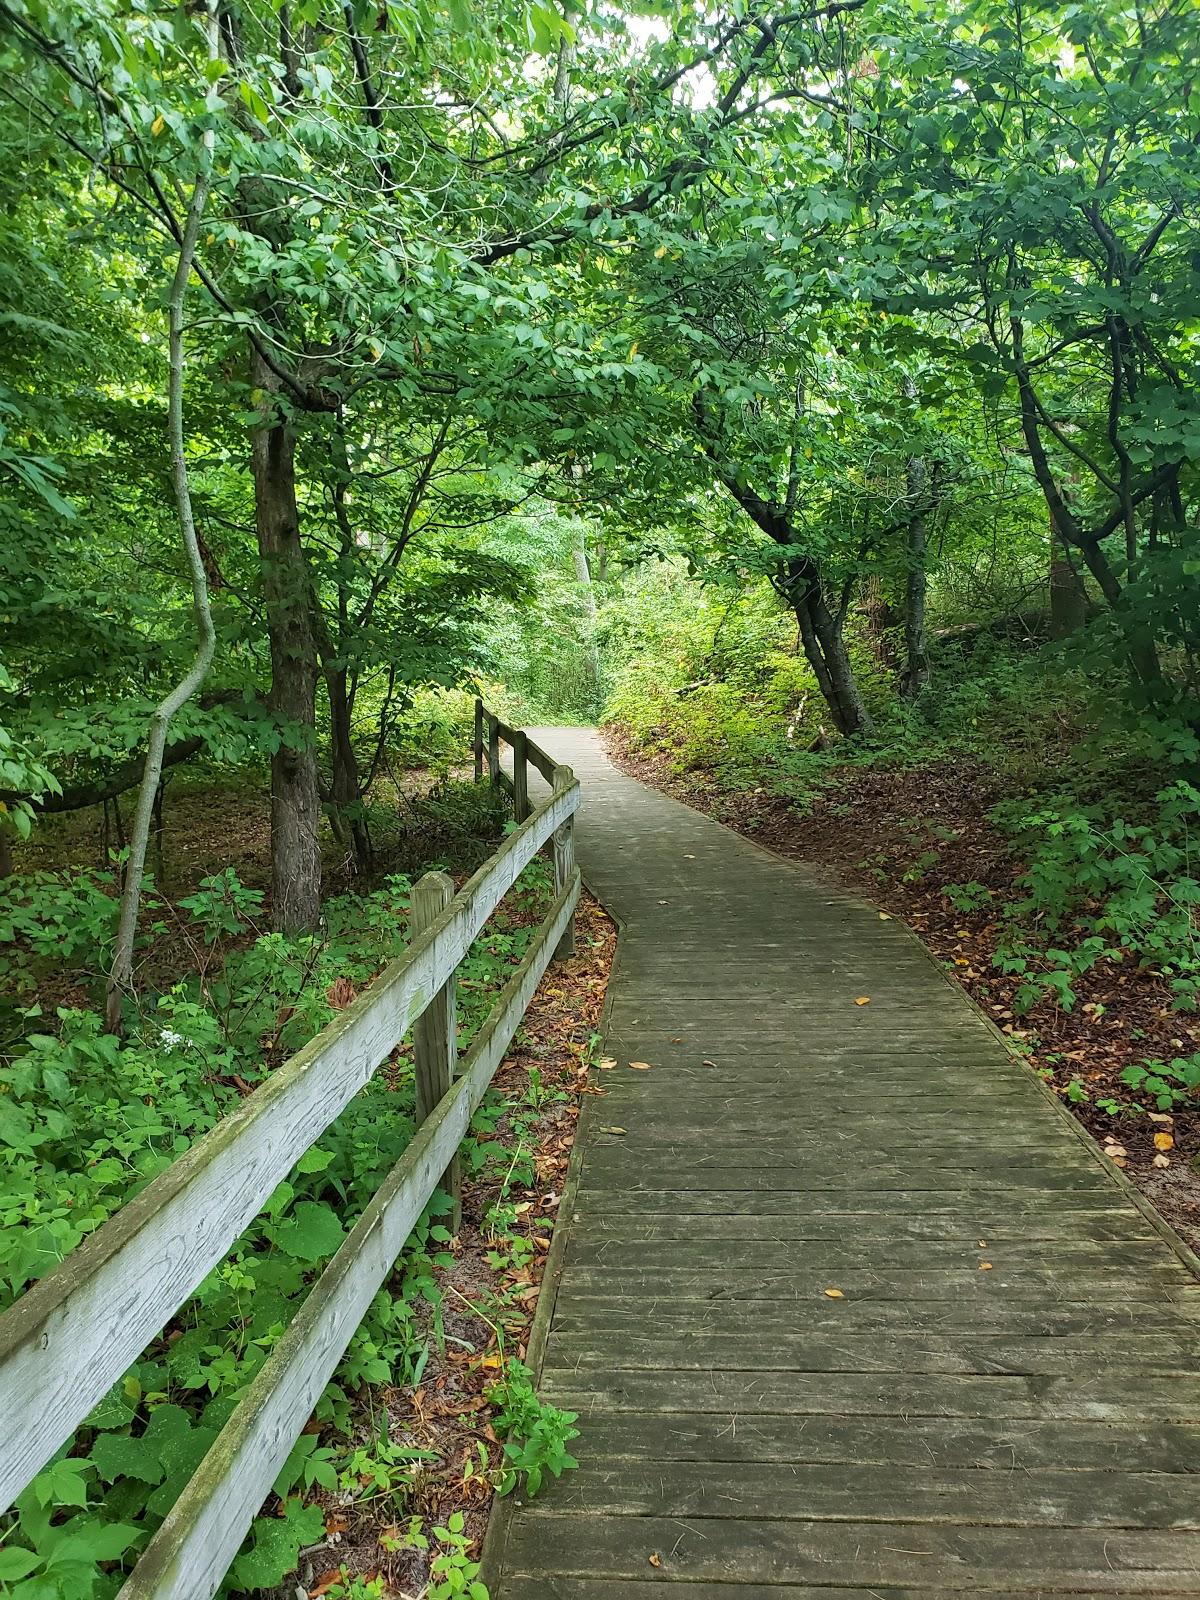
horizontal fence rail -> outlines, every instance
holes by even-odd
[[[0,1317],[0,1508],[6,1508],[63,1444],[226,1253],[280,1183],[414,1026],[418,1131],[250,1385],[119,1595],[121,1600],[210,1600],[367,1308],[443,1176],[457,1186],[456,1150],[550,960],[573,949],[573,915],[580,887],[573,854],[572,825],[581,795],[573,774],[537,750],[539,772],[548,764],[552,791],[543,804],[519,817],[517,829],[456,895],[442,874],[428,874],[414,889],[411,945],[346,1010]],[[544,845],[553,852],[556,898],[531,947],[460,1063],[454,1042],[454,972],[507,890]]]

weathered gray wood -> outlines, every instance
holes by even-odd
[[[941,1336],[892,1330],[863,1333],[798,1330],[796,1318],[779,1319],[764,1329],[733,1307],[722,1321],[709,1312],[700,1326],[669,1326],[656,1315],[649,1323],[660,1331],[645,1332],[645,1323],[614,1328],[600,1321],[595,1325],[564,1315],[549,1351],[548,1369],[583,1378],[593,1369],[690,1370],[696,1373],[737,1370],[740,1364],[757,1372],[952,1373],[1071,1376],[1084,1372],[1124,1377],[1128,1374],[1194,1376],[1200,1368],[1200,1339],[1150,1330],[1103,1330],[1092,1336],[1071,1335],[1018,1339],[1009,1334],[970,1330]]]
[[[453,1084],[458,1058],[457,1031],[456,978],[452,973],[430,1002],[415,1025],[413,1039],[416,1098],[416,1122],[419,1127],[430,1117]],[[430,873],[423,876],[414,887],[411,902],[411,924],[414,937],[424,933],[449,906],[456,895],[453,880],[445,873]],[[457,1153],[449,1164],[441,1182],[451,1198],[450,1231],[457,1235],[461,1226],[462,1172]]]
[[[485,709],[481,699],[477,696],[474,703],[474,723],[473,746],[474,779],[477,783],[482,779],[484,759],[484,725]]]
[[[0,1318],[0,1503],[6,1507],[96,1404],[229,1248],[290,1169],[384,1061],[455,969],[493,910],[543,843],[579,804],[579,787],[555,792],[469,881],[448,909],[335,1020]]]
[[[565,1480],[555,1500],[559,1508],[637,1516],[843,1520],[847,1505],[870,1507],[872,1519],[912,1524],[965,1522],[989,1526],[1026,1526],[1035,1521],[1051,1521],[1059,1527],[1130,1527],[1200,1530],[1200,1495],[1189,1505],[1183,1502],[1177,1475],[1165,1473],[1120,1474],[1111,1471],[1042,1469],[1020,1471],[903,1467],[873,1463],[740,1463],[735,1473],[726,1462],[679,1462],[668,1459],[593,1463],[584,1433],[576,1447],[582,1466]]]
[[[523,821],[529,813],[530,808],[528,778],[529,772],[528,739],[525,731],[520,729],[515,732],[513,743],[513,779],[514,811],[517,821]]]
[[[569,880],[575,871],[574,837],[572,816],[568,815],[553,834],[553,861],[555,884],[558,890]],[[570,793],[575,783],[574,773],[567,765],[555,766],[553,780],[553,793],[556,795]],[[555,954],[555,960],[562,960],[574,954],[575,946],[574,920],[572,919],[565,931]]]
[[[656,1553],[662,1578],[676,1584],[694,1579],[738,1583],[757,1572],[791,1584],[819,1582],[839,1570],[851,1570],[865,1585],[924,1587],[956,1583],[990,1589],[997,1576],[1014,1585],[1093,1595],[1196,1595],[1198,1582],[1197,1541],[1190,1532],[1024,1526],[1017,1528],[925,1525],[918,1531],[881,1523],[695,1519],[638,1518],[536,1509],[517,1519],[510,1542],[511,1570],[523,1573],[553,1572],[567,1576],[643,1577]]]
[[[121,1591],[119,1600],[211,1600],[256,1513],[369,1305],[437,1185],[528,1006],[579,896],[578,874],[561,891],[549,915],[466,1055],[461,1077],[424,1122],[258,1373]]]
[[[579,1468],[517,1510],[495,1561],[497,1600],[640,1600],[666,1581],[680,1600],[927,1600],[1113,1594],[1200,1595],[1196,1531],[1200,1513],[1200,1302],[1194,1261],[1068,1121],[901,925],[613,770],[590,732],[533,732],[586,779],[589,799],[574,836],[590,885],[621,923],[605,1052],[616,1064],[595,1074],[567,1221],[571,1232],[546,1347],[542,1392],[580,1413]]]
[[[1150,1377],[1135,1369],[1125,1375],[1093,1368],[1068,1376],[1043,1375],[808,1372],[710,1369],[698,1380],[694,1369],[623,1369],[618,1364],[601,1371],[574,1372],[556,1367],[545,1374],[541,1391],[555,1403],[577,1411],[589,1406],[606,1414],[624,1411],[647,1413],[714,1411],[750,1420],[763,1415],[814,1415],[1016,1419],[1054,1418],[1100,1422],[1142,1422],[1161,1419],[1200,1424],[1200,1379],[1171,1375]]]
[[[500,722],[489,713],[486,717],[487,733],[487,758],[489,779],[494,784],[499,784],[501,773],[499,749],[500,741]]]

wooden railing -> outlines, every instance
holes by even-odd
[[[418,1131],[245,1391],[224,1428],[155,1534],[117,1600],[211,1600],[372,1299],[444,1176],[458,1200],[455,1156],[471,1119],[553,955],[570,951],[579,875],[573,862],[572,820],[580,802],[580,785],[518,730],[508,730],[484,712],[505,738],[519,734],[526,759],[548,776],[552,793],[539,807],[529,807],[527,790],[514,834],[456,894],[444,874],[428,874],[414,888],[410,946],[336,1019],[0,1317],[0,1507],[9,1507],[227,1252],[294,1166],[414,1026]],[[455,1042],[455,971],[506,891],[543,846],[550,846],[555,868],[555,900],[524,958],[460,1062]]]

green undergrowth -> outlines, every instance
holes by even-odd
[[[100,970],[114,905],[103,874],[46,874],[9,882],[0,893],[0,930],[9,949],[10,1039],[0,1067],[0,1305],[7,1306],[170,1164],[339,1010],[407,941],[411,879],[394,874],[368,894],[329,900],[319,937],[291,938],[260,930],[261,896],[226,870],[171,907],[197,957],[193,971],[142,1002],[123,1043],[106,1034],[96,1010],[63,1005],[44,1015],[28,998],[58,965]],[[0,1592],[16,1600],[109,1600],[326,1264],[414,1133],[412,1065],[403,1051],[356,1096],[274,1193],[231,1251],[19,1500],[0,1528]],[[445,1347],[438,1270],[451,1262],[444,1196],[436,1196],[415,1228],[386,1290],[377,1295],[315,1411],[320,1428],[299,1440],[224,1589],[242,1594],[276,1586],[295,1565],[299,1549],[324,1538],[325,1513],[313,1495],[380,1496],[400,1516],[424,1455],[384,1436],[363,1442],[360,1397],[372,1384],[417,1384],[432,1350]],[[528,945],[552,897],[552,878],[540,858],[526,869],[459,968],[459,1043],[466,1048]],[[502,1196],[489,1221],[497,1265],[531,1248],[506,1195],[514,1181],[536,1182],[526,1134],[515,1157],[492,1136],[500,1120],[530,1128],[551,1089],[531,1080],[525,1105],[488,1092],[462,1153],[467,1175],[497,1181]],[[542,1475],[572,1464],[564,1448],[572,1419],[536,1402],[523,1369],[513,1363],[496,1376],[506,1463],[494,1480],[503,1489],[521,1478],[532,1493]],[[432,1593],[472,1593],[477,1580],[453,1523],[437,1534]],[[502,1336],[507,1304],[500,1290],[486,1310]],[[143,938],[154,940],[156,913]]]

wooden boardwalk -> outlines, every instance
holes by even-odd
[[[580,1413],[579,1467],[500,1523],[495,1541],[498,1600],[639,1600],[651,1585],[674,1584],[683,1600],[851,1600],[860,1597],[1200,1595],[1200,1298],[1185,1252],[1099,1156],[900,925],[612,768],[588,730],[550,730],[536,736],[584,781],[576,850],[591,887],[622,924],[606,1049],[618,1066],[596,1076],[607,1094],[588,1103],[565,1262],[546,1346],[541,1392]]]

